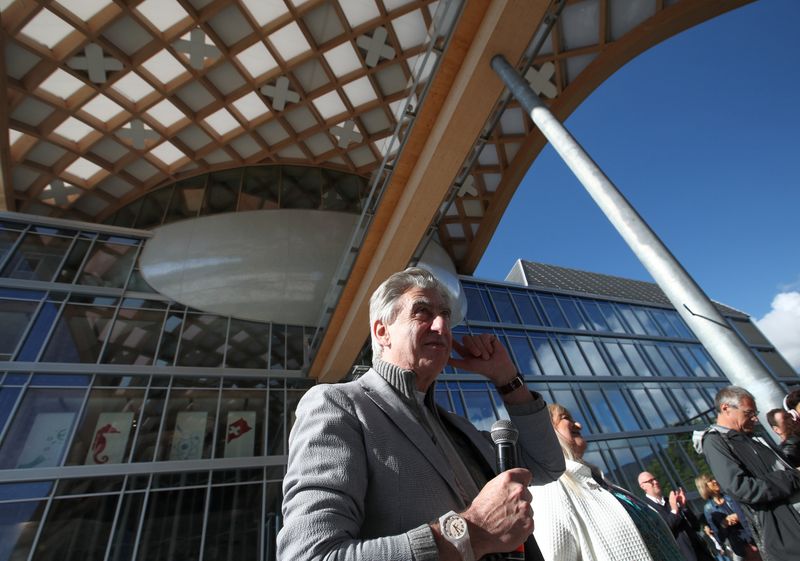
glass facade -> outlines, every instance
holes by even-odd
[[[0,561],[23,559],[128,560],[178,559],[274,559],[274,542],[280,523],[281,482],[285,469],[288,437],[296,404],[312,382],[305,378],[311,327],[247,321],[205,313],[179,304],[154,292],[139,275],[136,260],[148,233],[76,224],[73,229],[7,220],[0,222]]]
[[[116,227],[0,219],[0,561],[59,559],[123,560],[274,560],[275,537],[280,525],[281,481],[285,471],[287,443],[296,404],[313,382],[306,378],[311,327],[239,320],[189,308],[152,291],[140,274],[136,262],[149,233]],[[568,407],[583,424],[590,444],[587,456],[617,482],[635,491],[637,473],[645,468],[670,484],[693,489],[692,478],[705,467],[690,445],[690,430],[713,419],[713,395],[727,380],[674,310],[660,306],[464,278],[462,283],[469,302],[468,318],[455,334],[492,332],[504,341],[531,388]],[[239,172],[219,179],[219,184],[175,184],[166,196],[157,190],[140,203],[139,216],[145,207],[190,216],[189,208],[222,212],[248,193],[263,199]],[[436,401],[484,429],[507,414],[493,386],[477,375],[448,369],[436,387]],[[770,366],[782,360],[773,347],[739,317],[735,325]],[[773,372],[783,381],[793,379],[782,370]]]
[[[311,166],[275,165],[241,167],[197,176],[164,186],[152,191],[128,204],[115,212],[104,221],[108,224],[119,226],[146,229],[184,219],[214,214],[266,209],[315,209],[357,213],[362,210],[362,203],[368,192],[368,182],[362,177],[348,173]]]
[[[469,304],[465,324],[454,328],[454,335],[492,333],[505,343],[530,388],[542,394],[547,402],[563,404],[583,426],[589,446],[585,458],[599,466],[612,481],[638,493],[637,474],[646,470],[655,474],[666,487],[682,486],[695,498],[694,476],[707,470],[704,459],[696,454],[691,444],[691,432],[715,420],[713,398],[718,390],[729,382],[674,309],[592,295],[461,278]],[[496,420],[508,416],[493,385],[476,376],[448,367],[437,387],[436,400],[447,409],[468,417],[475,425],[488,430]],[[783,382],[800,383],[797,374],[788,375],[782,358],[751,322],[740,317],[728,317],[728,321],[739,331],[776,378]],[[773,357],[773,365],[764,355]]]

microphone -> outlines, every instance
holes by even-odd
[[[492,426],[490,432],[492,440],[495,444],[496,460],[496,465],[498,473],[517,467],[517,443],[519,432],[510,420],[498,420]]]
[[[491,427],[490,434],[495,446],[496,458],[496,465],[498,473],[517,467],[517,443],[519,432],[510,420],[498,420]],[[525,544],[523,543],[514,551],[505,554],[501,557],[506,561],[525,561]]]

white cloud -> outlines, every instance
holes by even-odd
[[[794,369],[800,371],[800,291],[790,291],[777,294],[771,304],[772,309],[762,318],[755,322],[757,326],[770,340],[786,359]]]

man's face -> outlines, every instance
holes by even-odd
[[[744,396],[737,407],[727,404],[722,404],[720,416],[721,425],[740,432],[748,433],[752,432],[758,421],[758,412],[754,400]]]
[[[784,411],[778,411],[775,415],[775,425],[773,425],[772,430],[785,441],[794,431],[796,429],[793,427],[794,421],[790,415]]]
[[[638,476],[638,481],[641,489],[647,494],[657,498],[662,498],[662,489],[658,480],[650,472],[643,472]]]
[[[438,291],[430,289],[412,288],[403,294],[396,304],[397,312],[395,320],[388,326],[377,320],[373,328],[374,332],[383,347],[381,359],[402,368],[414,370],[421,381],[432,382],[445,366],[449,358],[452,344],[452,335],[450,329],[450,310],[448,304]]]

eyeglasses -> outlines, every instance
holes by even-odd
[[[756,410],[742,410],[742,412],[746,418],[758,417],[760,413],[760,411]],[[731,408],[736,409],[740,409],[739,406],[735,405],[730,405]]]
[[[653,485],[651,484],[656,483],[659,481],[655,478],[651,478],[651,479],[643,481],[639,484],[644,485]]]

